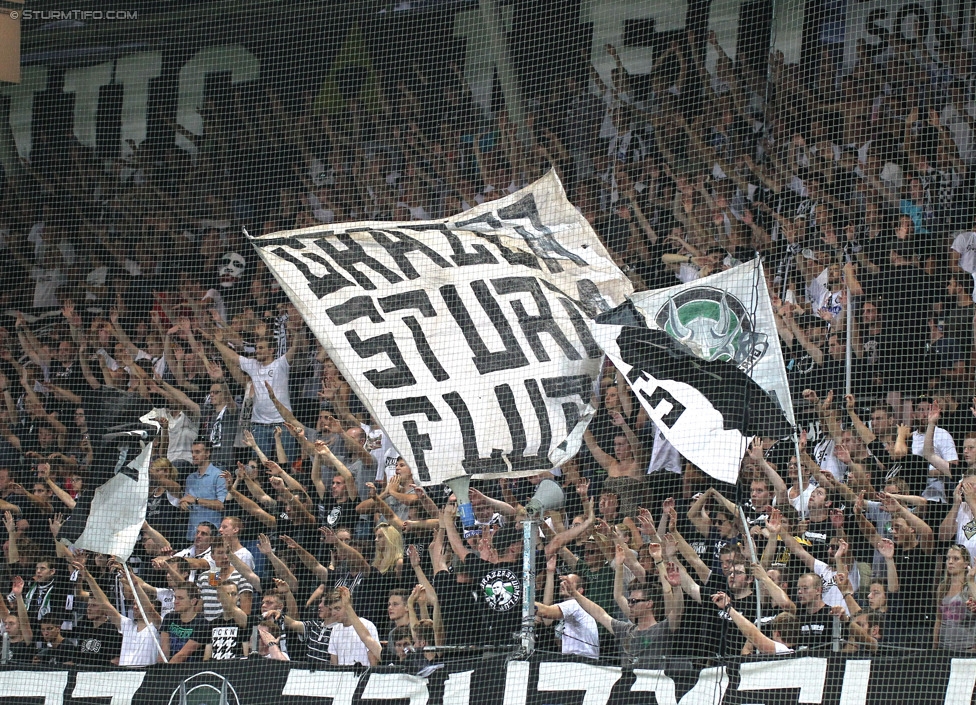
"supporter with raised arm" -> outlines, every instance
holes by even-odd
[[[567,598],[557,604],[544,604],[535,602],[536,612],[542,619],[559,620],[556,632],[561,644],[561,653],[577,655],[595,659],[599,657],[599,637],[595,619],[581,607],[579,602],[570,595],[570,586],[573,593],[583,595],[585,590],[585,580],[574,573],[562,577],[560,584],[560,597]]]
[[[286,323],[291,342],[284,355],[275,358],[275,345],[267,338],[258,340],[255,345],[255,358],[251,359],[240,355],[224,343],[221,328],[214,331],[212,342],[228,366],[239,368],[251,378],[254,398],[251,422],[251,431],[258,445],[267,457],[274,451],[274,428],[283,424],[285,420],[278,411],[267,392],[265,381],[271,385],[277,398],[286,408],[291,409],[289,393],[289,375],[292,364],[305,346],[306,338],[302,330],[303,322],[299,316],[290,317]],[[289,460],[297,456],[297,446],[289,435],[284,441]]]
[[[722,592],[717,592],[711,598],[716,607],[732,621],[746,640],[754,646],[759,653],[770,655],[790,654],[794,653],[794,647],[799,643],[800,635],[800,624],[796,615],[786,612],[781,612],[769,625],[772,635],[767,636],[734,606],[732,598]]]
[[[5,632],[9,637],[9,643],[11,662],[17,664],[30,663],[36,653],[33,641],[33,633],[31,622],[23,596],[25,584],[21,577],[17,576],[12,579],[11,594],[14,598],[16,615],[9,610],[7,598],[0,599],[0,620],[2,620]]]
[[[245,612],[239,605],[238,588],[233,582],[223,582],[217,589],[217,595],[222,610],[221,615],[209,623],[211,637],[205,646],[203,661],[213,660],[220,661],[246,658],[250,652],[253,617],[250,611]]]
[[[844,598],[835,582],[835,577],[838,572],[848,573],[846,561],[848,546],[846,541],[834,538],[828,546],[828,554],[837,564],[836,570],[827,563],[816,558],[799,543],[790,530],[785,530],[781,515],[777,514],[771,518],[772,526],[767,522],[770,536],[769,541],[774,547],[780,537],[790,554],[800,560],[807,569],[817,575],[821,582],[823,601],[830,606],[845,605]],[[859,572],[854,570],[849,572],[849,577],[855,591],[859,588]]]
[[[886,637],[896,644],[921,648],[930,644],[934,617],[934,610],[931,592],[936,572],[936,566],[933,554],[934,540],[932,529],[923,521],[895,500],[888,498],[892,516],[892,540],[894,544],[893,561],[897,571],[898,587],[896,596],[889,595],[889,611],[886,621]],[[880,539],[874,526],[863,514],[863,508],[855,504],[854,510],[858,525],[868,541],[881,550]]]
[[[956,447],[952,437],[944,428],[936,426],[942,411],[940,405],[935,399],[925,396],[917,401],[914,408],[911,453],[916,456],[924,456],[928,444],[926,440],[931,436],[932,451],[928,455],[933,458],[937,455],[942,462],[936,464],[930,460],[926,489],[920,494],[940,510],[934,519],[940,523],[948,509],[946,490],[946,485],[952,481],[955,474],[955,467],[959,465]]]
[[[580,593],[576,589],[575,583],[567,579],[561,580],[561,592],[575,601],[591,617],[619,640],[623,665],[650,667],[660,664],[663,658],[669,656],[673,634],[679,628],[684,609],[684,600],[678,571],[667,566],[662,562],[658,570],[660,587],[651,582],[631,586],[627,602],[629,610],[625,620],[614,619],[600,606]],[[663,611],[659,605],[663,600]]]
[[[142,608],[133,604],[133,619],[120,614],[82,562],[75,561],[72,566],[86,583],[91,595],[90,599],[96,600],[107,614],[109,619],[122,636],[118,666],[147,666],[157,662],[157,643],[161,644],[163,637],[159,630],[162,620],[151,601],[136,582],[135,596],[128,592],[128,587],[123,588],[127,599],[138,600]],[[149,622],[144,621],[143,612]]]
[[[341,587],[336,590],[332,599],[333,615],[336,620],[329,639],[328,651],[332,665],[353,665],[374,666],[379,664],[382,656],[382,650],[376,628],[371,621],[360,618],[354,610],[349,588]]]

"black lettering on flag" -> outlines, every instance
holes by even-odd
[[[315,241],[315,244],[328,254],[338,266],[343,268],[354,278],[361,288],[368,290],[373,290],[377,288],[366,274],[358,270],[354,265],[362,264],[384,277],[390,283],[401,282],[403,278],[366,253],[362,246],[346,233],[339,233],[334,236],[347,248],[340,250],[323,238]]]
[[[503,245],[499,236],[490,232],[482,232],[474,228],[471,233],[492,243],[498,250],[502,256],[509,264],[526,266],[535,269],[542,270],[538,260],[532,253],[519,249],[512,249]],[[485,224],[494,229],[500,229],[504,226],[492,213],[486,213],[476,218],[456,223],[457,227],[462,228],[472,225]]]
[[[662,410],[659,406],[662,402],[667,402],[671,407],[670,411],[666,414],[661,415],[660,421],[670,430],[677,422],[686,409],[684,405],[672,396],[667,390],[659,386],[648,396],[646,389],[640,389],[639,394],[647,401],[649,408],[653,408],[660,414]]]
[[[424,317],[436,317],[436,312],[425,290],[418,289],[381,298],[377,300],[385,313],[407,309],[415,309],[420,311]],[[451,377],[437,359],[417,319],[413,316],[405,316],[402,320],[410,330],[422,360],[437,382],[445,381]]]
[[[494,473],[507,472],[508,468],[503,458],[503,451],[499,449],[493,449],[489,458],[481,458],[479,453],[474,421],[469,409],[460,394],[456,392],[451,392],[441,396],[450,407],[458,420],[464,453],[462,466],[467,474]]]
[[[381,354],[386,354],[394,366],[383,370],[372,369],[365,372],[364,377],[377,389],[399,388],[416,384],[416,381],[396,343],[392,333],[387,333],[362,340],[356,331],[348,331],[344,334],[352,348],[363,360]]]
[[[473,252],[466,251],[460,238],[446,224],[424,224],[422,225],[404,226],[411,230],[422,231],[436,231],[445,236],[453,251],[451,258],[458,267],[473,266],[485,264],[498,264],[498,260],[485,246],[478,244],[472,245]]]
[[[551,426],[548,414],[548,409],[536,379],[526,379],[524,383],[534,410],[540,429],[540,438],[539,455],[547,457],[552,441],[552,433]]]
[[[534,254],[545,262],[551,273],[559,273],[563,271],[562,267],[557,260],[568,260],[579,266],[587,267],[587,262],[577,255],[568,250],[554,238],[551,230],[543,224],[539,214],[533,194],[529,194],[517,202],[507,207],[498,210],[498,216],[503,219],[528,219],[537,233],[531,233],[521,226],[514,226],[514,230],[523,237]]]
[[[377,230],[367,230],[373,239],[387,251],[397,264],[401,271],[408,280],[417,279],[419,275],[406,255],[411,252],[418,252],[424,255],[441,268],[452,268],[451,264],[433,249],[416,239],[396,230],[385,231]],[[394,240],[389,237],[388,232],[399,239]]]
[[[589,359],[599,359],[604,353],[597,342],[593,337],[583,317],[576,307],[575,303],[570,299],[560,296],[558,299],[565,310],[571,321],[584,348]]]
[[[504,345],[504,350],[491,353],[481,337],[473,320],[454,285],[443,285],[439,290],[444,301],[463,334],[469,347],[474,354],[473,362],[481,375],[501,370],[514,369],[528,365],[529,363],[500,307],[489,291],[484,281],[473,281],[471,286],[482,307],[492,323]]]
[[[371,296],[355,296],[342,303],[327,309],[326,313],[333,324],[337,326],[345,324],[363,317],[368,317],[371,322],[378,323],[385,320],[377,309]]]
[[[496,291],[501,295],[522,292],[530,293],[539,313],[535,316],[528,314],[522,302],[518,300],[511,301],[511,305],[517,317],[520,326],[538,361],[549,362],[550,358],[540,337],[542,333],[548,334],[560,347],[568,360],[580,360],[581,356],[562,331],[553,317],[549,304],[536,278],[532,277],[505,277],[491,280]]]
[[[303,253],[307,259],[325,268],[326,274],[321,276],[313,274],[308,264],[289,251],[280,247],[270,252],[273,254],[293,264],[306,279],[312,292],[320,299],[348,286],[354,286],[354,283],[343,276],[323,257],[314,252]]]
[[[421,481],[429,481],[431,478],[424,451],[432,450],[432,444],[429,434],[420,434],[417,421],[407,420],[402,423],[414,457],[414,470]],[[442,418],[428,397],[412,397],[400,399],[388,400],[386,406],[391,416],[396,417],[418,414],[422,414],[431,422],[440,422]]]
[[[513,471],[540,469],[552,467],[547,457],[548,443],[540,447],[538,455],[525,457],[524,453],[527,445],[527,438],[524,426],[513,391],[507,383],[494,387],[495,395],[509,430],[513,448],[509,458]],[[542,454],[544,449],[547,455]],[[548,426],[548,418],[545,422]]]
[[[560,377],[542,379],[542,385],[546,395],[552,398],[577,397],[584,403],[588,402],[593,390],[593,381],[588,375],[572,375]],[[567,431],[571,431],[581,421],[581,416],[578,403],[572,402],[561,403]],[[565,448],[566,440],[559,444],[559,448]]]
[[[584,402],[588,402],[593,390],[593,381],[588,375],[572,375],[552,378],[546,378],[542,380],[542,385],[546,395],[551,398],[559,398],[577,396]]]

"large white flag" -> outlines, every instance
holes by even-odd
[[[664,436],[681,454],[711,476],[727,482],[735,482],[743,455],[753,435],[782,438],[790,434],[795,420],[772,308],[760,263],[756,260],[686,284],[634,294],[626,304],[599,317],[591,329],[614,364],[628,377],[633,390]]]
[[[347,380],[425,486],[466,474],[525,473],[556,467],[575,453],[592,410],[588,402],[601,365],[602,351],[590,333],[587,319],[624,301],[633,289],[581,214],[568,201],[557,177],[552,172],[527,188],[449,219],[421,222],[362,222],[309,228],[253,238],[253,244]]]
[[[79,538],[74,542],[74,546],[85,550],[114,556],[123,562],[127,560],[140,536],[145,519],[149,492],[149,468],[152,452],[151,441],[128,463],[127,458],[120,456],[123,464],[111,478],[95,490],[85,526]]]

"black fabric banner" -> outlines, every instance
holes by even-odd
[[[956,658],[949,654],[933,653],[894,658],[854,659],[811,657],[731,661],[721,664],[670,662],[661,670],[620,668],[590,662],[536,658],[526,661],[506,661],[503,657],[453,662],[422,678],[393,667],[366,669],[324,667],[316,669],[307,664],[273,662],[262,659],[191,666],[157,666],[147,669],[84,670],[0,667],[0,703],[77,703],[81,705],[220,705],[321,703],[332,699],[332,705],[646,705],[734,705],[804,703],[955,705],[971,704],[976,683],[976,659]]]

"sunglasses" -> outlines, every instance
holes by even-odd
[[[645,602],[648,600],[645,598],[634,598],[632,597],[627,600],[628,604],[633,605],[641,602]]]

